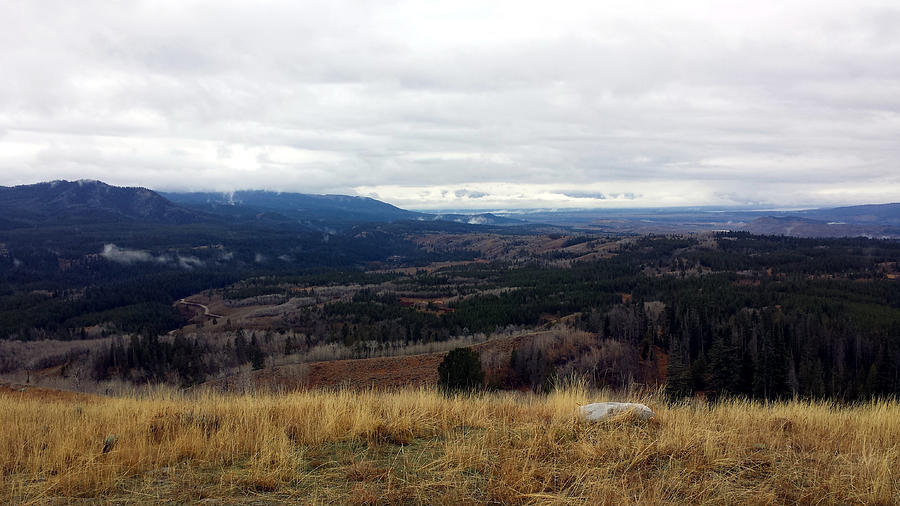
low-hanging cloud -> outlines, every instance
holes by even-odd
[[[202,260],[195,256],[177,254],[171,255],[154,255],[147,251],[120,247],[112,243],[104,244],[103,250],[101,251],[100,256],[110,261],[126,265],[149,262],[177,266],[189,270],[202,267],[206,264]]]
[[[179,266],[186,269],[190,269],[202,267],[206,264],[198,258],[194,256],[186,256],[176,255],[176,260]]]
[[[100,255],[110,261],[122,264],[128,265],[136,263],[147,262],[165,263],[168,260],[162,256],[155,256],[146,251],[124,248],[122,248],[110,243],[111,244],[105,244]]]

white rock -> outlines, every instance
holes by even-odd
[[[646,405],[638,403],[604,402],[581,405],[578,410],[580,415],[585,419],[589,421],[596,421],[612,417],[622,413],[630,412],[639,419],[647,420],[655,416],[651,409]]]

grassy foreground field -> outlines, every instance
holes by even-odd
[[[900,504],[900,405],[892,400],[840,408],[828,403],[789,402],[765,405],[746,401],[668,406],[656,395],[643,398],[658,416],[647,423],[625,417],[594,424],[579,421],[574,412],[579,403],[610,399],[608,392],[589,392],[575,385],[544,397],[509,392],[447,398],[434,390],[404,390],[385,392],[309,391],[278,395],[231,396],[209,393],[189,395],[165,391],[125,398],[28,396],[14,390],[0,391],[0,503],[64,503],[78,497],[91,502],[287,502],[365,504],[400,503],[588,503],[592,504],[653,503],[845,503]]]

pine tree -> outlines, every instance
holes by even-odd
[[[284,347],[284,354],[289,355],[294,353],[296,349],[296,345],[294,341],[293,336],[289,335],[286,339]]]
[[[448,353],[438,366],[439,380],[439,385],[447,391],[472,390],[482,388],[484,381],[484,373],[481,367],[480,355],[471,348],[456,348]]]
[[[685,354],[682,350],[681,346],[674,342],[670,348],[670,352],[667,367],[667,375],[666,392],[669,397],[676,398],[681,398],[689,396],[693,394],[693,385],[690,368],[685,358]]]
[[[709,386],[712,396],[740,393],[740,363],[738,349],[724,338],[720,337],[714,341],[709,354]]]
[[[247,343],[244,337],[243,331],[240,331],[235,338],[233,343],[234,353],[237,362],[242,364],[248,361],[249,357],[248,348]]]
[[[256,370],[262,369],[265,365],[265,354],[261,349],[256,338],[256,335],[254,334],[251,339],[249,349],[249,356],[253,369]]]

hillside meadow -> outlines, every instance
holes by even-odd
[[[842,504],[900,504],[900,405],[894,399],[839,406],[830,402],[793,401],[770,403],[733,399],[716,403],[667,403],[660,393],[591,391],[576,382],[544,396],[511,392],[448,396],[430,388],[380,391],[311,390],[280,394],[229,395],[209,391],[189,393],[163,389],[117,397],[51,395],[16,388],[0,390],[0,502],[7,504],[49,504],[85,500],[92,502],[317,503],[368,504],[458,504],[462,503],[539,504],[768,504],[791,503]],[[647,423],[625,416],[592,424],[579,420],[575,410],[580,403],[624,399],[646,402],[658,415]]]

